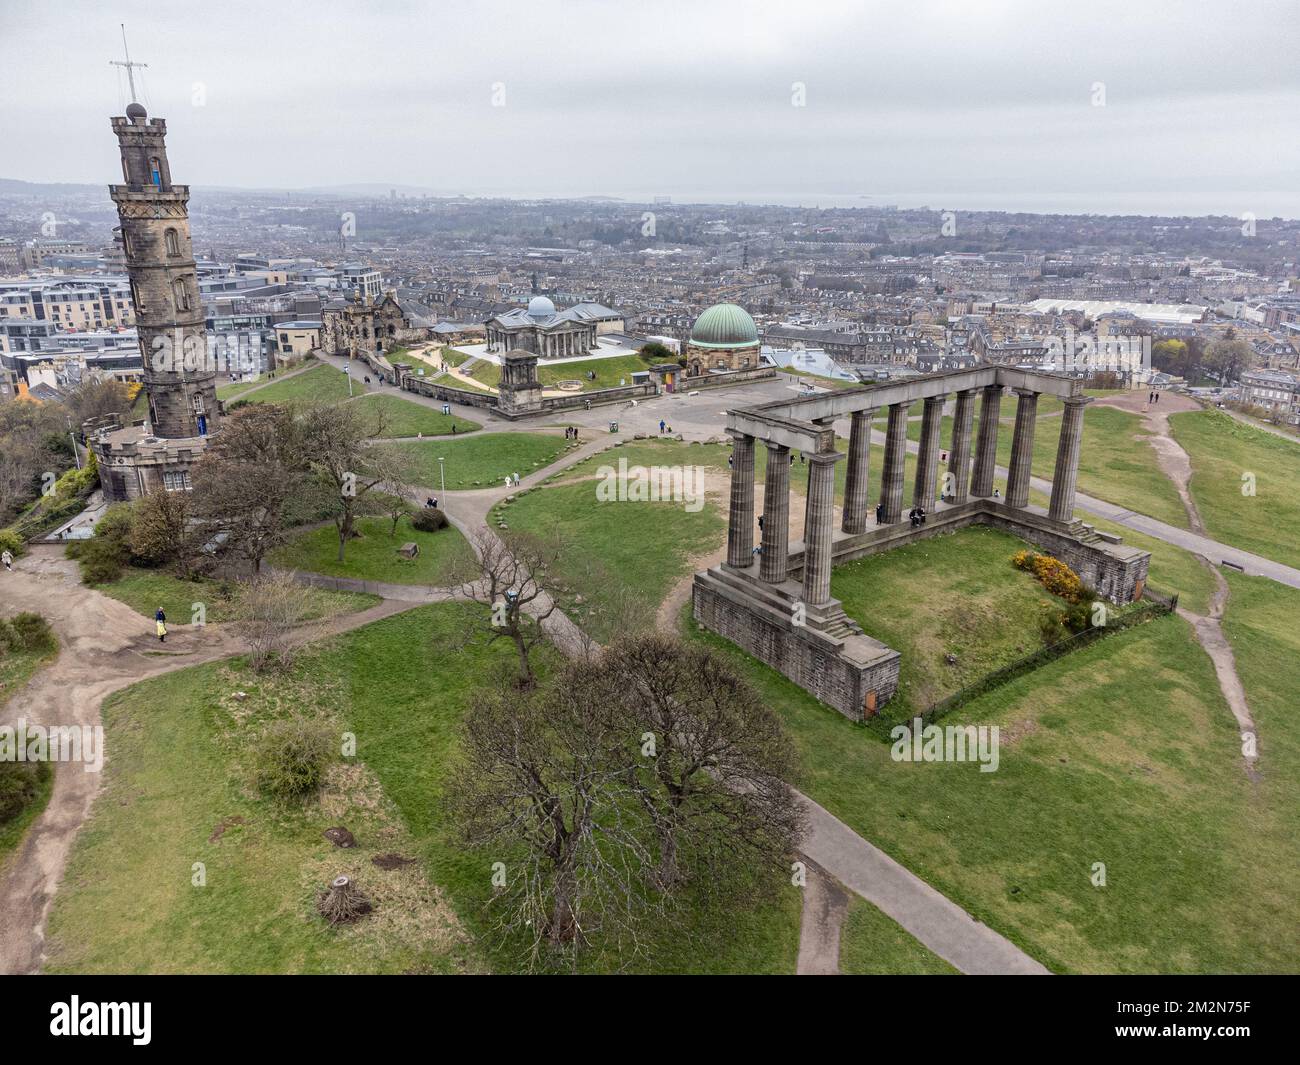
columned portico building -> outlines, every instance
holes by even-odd
[[[1150,555],[1097,533],[1073,516],[1086,398],[1077,380],[993,365],[769,404],[727,412],[733,455],[726,562],[695,577],[694,617],[789,676],[819,698],[856,720],[874,713],[897,689],[899,654],[865,635],[830,594],[831,565],[942,532],[981,522],[1006,530],[1068,563],[1090,585],[1117,604],[1141,597]],[[1059,397],[1063,406],[1048,509],[1030,505],[1029,496],[1039,396]],[[802,451],[809,469],[803,542],[789,543],[791,449]],[[904,514],[908,413],[919,400],[922,405],[920,437],[910,503],[927,511],[926,524],[914,527]],[[994,496],[1001,403],[1009,388],[1016,404],[1006,496]],[[872,423],[884,411],[884,455],[875,510],[869,480]],[[767,448],[761,544],[755,549],[755,452]],[[942,413],[949,396],[955,399],[947,472],[940,476]],[[842,460],[846,467],[844,499],[838,523],[835,514],[835,467]],[[848,455],[837,449],[835,423],[848,424]],[[976,398],[980,404],[979,432],[972,442]]]

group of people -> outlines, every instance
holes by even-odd
[[[578,430],[573,426],[568,426],[565,430],[565,438],[568,440],[578,440]]]
[[[1148,403],[1153,405],[1158,403],[1160,392],[1153,390],[1149,394]]]
[[[507,487],[518,486],[520,482],[520,477],[517,472],[512,475],[510,474],[505,475],[505,486]]]
[[[659,424],[659,431],[660,435],[672,434],[672,427],[666,423],[662,418]]]
[[[918,527],[926,523],[927,513],[924,507],[916,506],[911,509],[908,516],[912,527]]]
[[[438,500],[436,496],[431,496],[426,499],[425,508],[437,509],[438,505]]]

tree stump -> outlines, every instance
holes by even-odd
[[[318,910],[331,924],[350,923],[371,912],[373,907],[369,900],[347,876],[339,876],[332,881],[329,888],[318,896]]]

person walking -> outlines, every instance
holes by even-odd
[[[12,553],[7,549],[0,553],[0,562],[2,562],[6,571],[12,572],[13,564],[14,559]]]
[[[665,421],[662,418],[659,424],[659,431],[661,435],[665,433],[666,425]]]
[[[160,643],[165,642],[165,638],[167,634],[166,623],[166,616],[163,609],[159,607],[156,612],[155,616],[156,626],[156,632]]]

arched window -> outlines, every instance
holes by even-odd
[[[191,307],[189,293],[184,278],[177,278],[172,283],[175,306],[177,310],[182,312],[189,311]]]
[[[137,281],[133,279],[130,282],[130,287],[133,304],[137,313],[144,313],[145,307]]]
[[[161,186],[161,169],[159,157],[150,157],[149,172],[150,182],[156,186]]]
[[[165,232],[165,246],[166,254],[170,257],[177,257],[181,254],[177,230],[173,228],[168,228]]]

